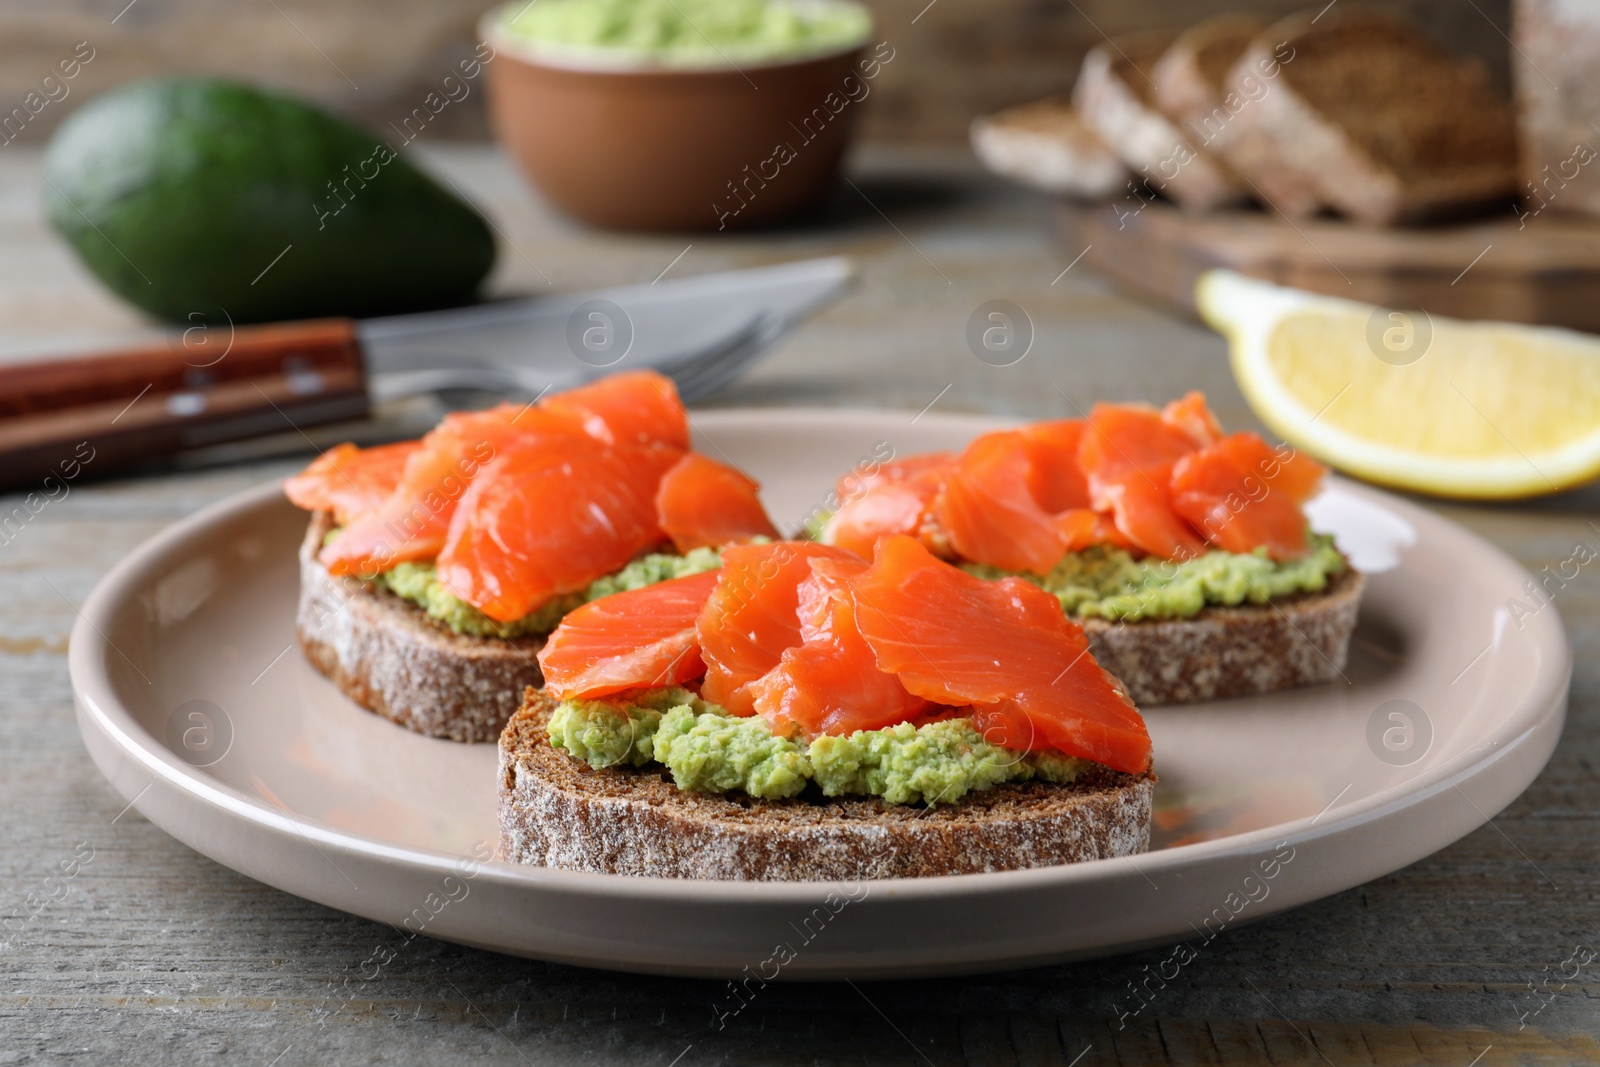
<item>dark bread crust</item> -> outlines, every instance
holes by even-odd
[[[1082,620],[1094,658],[1120,680],[1136,705],[1188,703],[1264,693],[1304,685],[1323,683],[1342,676],[1365,578],[1351,567],[1330,580],[1325,590],[1257,605],[1206,608],[1198,615],[1187,619],[1122,622],[1091,618]]]
[[[317,553],[333,522],[330,514],[314,513],[300,551],[301,582],[296,635],[308,660],[359,705],[422,734],[464,742],[494,741],[521,702],[524,688],[544,682],[535,658],[544,638],[498,639],[458,635],[437,624],[413,604],[355,579],[334,577],[317,561]],[[1277,601],[1273,605],[1207,608],[1195,618],[1124,623],[1082,619],[1095,658],[1122,681],[1136,704],[1185,703],[1261,693],[1332,680],[1344,669],[1364,579],[1352,569],[1334,579],[1324,592]]]
[[[1446,218],[1514,194],[1518,165],[1511,105],[1490,87],[1480,65],[1445,54],[1410,22],[1377,9],[1356,7],[1331,11],[1324,17],[1310,11],[1284,18],[1255,40],[1232,71],[1233,88],[1243,89],[1242,79],[1271,61],[1279,47],[1293,48],[1294,59],[1281,64],[1275,85],[1260,100],[1240,112],[1244,127],[1260,132],[1314,187],[1316,198],[1360,222],[1384,225]]]
[[[1251,126],[1253,98],[1271,86],[1260,67],[1248,66],[1239,72],[1237,85],[1230,80],[1237,62],[1268,27],[1264,18],[1231,13],[1209,17],[1179,35],[1150,73],[1158,105],[1196,143],[1215,153],[1268,206],[1294,218],[1313,214],[1321,207],[1312,182],[1298,171],[1293,157],[1281,151],[1277,142]],[[1269,56],[1275,42],[1265,45]]]
[[[455,634],[434,621],[415,605],[357,579],[332,576],[316,558],[323,539],[334,523],[329,513],[314,513],[300,551],[301,582],[297,623],[298,640],[308,660],[357,704],[417,732],[460,742],[493,742],[520,703],[524,687],[543,684],[535,655],[543,647],[544,638],[496,639]]]
[[[1176,36],[1163,31],[1143,31],[1119,35],[1091,49],[1084,59],[1072,99],[1084,121],[1135,174],[1135,182],[1167,194],[1187,210],[1206,211],[1243,199],[1245,189],[1221,161],[1187,135],[1158,108],[1150,75]]]
[[[1002,785],[935,808],[886,804],[874,798],[759,800],[738,794],[718,795],[680,791],[661,769],[607,768],[597,771],[549,744],[545,726],[557,702],[543,691],[532,688],[500,738],[499,814],[504,858],[528,864],[598,873],[728,880],[853,880],[947,875],[1038,867],[1140,853],[1147,848],[1155,775],[1127,775],[1098,766],[1072,785],[1029,782]]]

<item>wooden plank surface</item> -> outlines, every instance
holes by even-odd
[[[1420,308],[1439,316],[1524,322],[1600,332],[1600,220],[1551,212],[1520,218],[1510,204],[1470,220],[1439,226],[1377,229],[1326,216],[1294,221],[1268,210],[1231,209],[1204,214],[1186,213],[1167,201],[1145,202],[1130,194],[1107,203],[1060,202],[1056,210],[1060,239],[1070,254],[1086,248],[1085,262],[1138,293],[1193,315],[1195,282],[1206,270],[1222,267],[1280,284],[1389,307]]]
[[[103,571],[139,542],[204,504],[295,468],[309,451],[294,437],[268,446],[281,454],[248,464],[75,488],[0,542],[0,1001],[0,1064],[79,1062],[294,1065],[338,1062],[520,1064],[1105,1064],[1109,1063],[1558,1064],[1600,1062],[1600,972],[1594,964],[1559,977],[1577,945],[1599,948],[1600,579],[1585,572],[1556,598],[1576,646],[1577,670],[1567,733],[1548,770],[1509,810],[1461,842],[1401,872],[1269,921],[1228,931],[1136,1014],[1128,991],[1167,950],[1023,972],[933,981],[771,987],[721,1031],[712,1008],[725,990],[716,982],[640,978],[541,964],[419,939],[276,892],[194,854],[131,812],[91,766],[76,733],[64,654],[75,611]],[[1125,297],[1054,245],[1045,204],[980,176],[958,155],[873,152],[810,227],[724,238],[636,238],[588,233],[546,213],[492,150],[457,149],[429,158],[488,208],[511,241],[494,281],[501,291],[533,291],[545,272],[562,288],[651,279],[682,253],[675,275],[841,250],[859,258],[861,284],[716,404],[844,404],[1060,417],[1096,398],[1156,398],[1203,387],[1232,426],[1254,424],[1228,375],[1218,337]],[[99,293],[33,219],[34,157],[0,155],[0,322],[5,354],[139,335],[148,328]],[[1600,541],[1594,489],[1512,507],[1439,506],[1536,569],[1568,557],[1576,540]],[[1033,351],[1013,367],[989,367],[966,350],[965,323],[978,303],[1001,297],[1024,307],[1038,332]],[[434,413],[416,408],[387,412],[389,433],[427,421]],[[381,947],[395,956],[370,982],[363,964]],[[93,856],[60,881],[75,854]]]

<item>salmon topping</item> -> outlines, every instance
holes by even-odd
[[[951,453],[934,453],[888,462],[869,474],[851,472],[841,477],[836,486],[838,504],[828,522],[826,540],[864,557],[869,557],[878,538],[899,534],[917,537],[937,553],[947,548],[934,516],[935,502],[956,457]]]
[[[601,598],[569,612],[538,657],[547,690],[559,699],[593,699],[630,689],[678,685],[700,677],[704,670],[697,647],[696,622],[718,577],[715,571],[670,580]]]
[[[706,672],[702,695],[737,716],[756,714],[752,685],[778,665],[785,650],[800,643],[799,586],[809,576],[812,559],[860,559],[840,548],[805,542],[776,542],[767,544],[732,546],[722,553],[721,579],[709,598],[697,626]]]
[[[382,504],[398,486],[410,457],[420,446],[420,441],[407,441],[363,449],[347,442],[330,448],[298,475],[285,479],[283,486],[285,494],[292,503],[305,510],[332,512],[337,523],[344,525]]]
[[[655,499],[660,527],[681,553],[697,548],[751,540],[758,537],[777,539],[779,534],[759,500],[759,485],[739,470],[698,453],[686,453],[662,478]]]
[[[1225,436],[1201,393],[1192,392],[1160,409],[1142,404],[1098,404],[1086,419],[1057,420],[981,435],[960,453],[909,457],[887,465],[846,497],[822,533],[825,540],[867,557],[883,537],[910,535],[941,557],[1046,577],[1068,553],[1106,544],[1142,556],[1188,561],[1213,547],[1240,554],[1262,549],[1279,561],[1306,553],[1308,527],[1300,507],[1319,486],[1323,467],[1286,449],[1266,456],[1265,443],[1253,435]]]
[[[701,697],[738,715],[762,714],[779,736],[841,735],[957,715],[971,716],[989,742],[1020,751],[1051,749],[1135,774],[1149,768],[1149,732],[1119,683],[1095,663],[1082,629],[1065,617],[1054,597],[1020,578],[983,581],[936,557],[914,538],[898,535],[881,540],[872,563],[838,549],[800,541],[727,548],[722,570],[596,600],[570,614],[553,633],[540,659],[550,692],[563,699],[592,699],[635,688],[700,682]]]
[[[285,483],[285,491],[299,507],[331,511],[342,528],[318,556],[331,573],[371,578],[404,562],[434,562],[438,579],[448,591],[497,622],[514,622],[554,597],[580,590],[670,540],[679,551],[778,535],[758,500],[756,484],[739,471],[686,450],[690,441],[687,417],[671,380],[652,371],[617,374],[532,404],[503,404],[484,411],[451,413],[421,440],[367,450],[337,446]]]

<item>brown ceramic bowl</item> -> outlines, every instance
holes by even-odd
[[[571,215],[601,227],[632,230],[685,231],[731,229],[776,220],[814,201],[836,176],[855,121],[881,63],[865,56],[867,44],[791,60],[741,64],[736,68],[580,65],[511,39],[500,29],[500,9],[486,14],[480,29],[497,53],[487,68],[491,123],[530,181],[550,200]]]

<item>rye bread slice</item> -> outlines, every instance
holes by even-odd
[[[1447,55],[1410,22],[1371,8],[1335,8],[1318,18],[1309,12],[1280,21],[1252,43],[1229,76],[1236,91],[1245,75],[1271,59],[1274,48],[1291,49],[1268,93],[1242,112],[1311,178],[1319,199],[1358,221],[1386,225],[1452,216],[1513,195],[1518,162],[1511,104],[1491,88],[1482,65]]]
[[[971,126],[970,139],[975,154],[989,170],[1044,192],[1088,199],[1106,198],[1121,187],[1127,175],[1122,162],[1082,120],[1068,98],[1052,97],[977,118]]]
[[[1073,94],[1073,102],[1084,121],[1149,189],[1168,195],[1186,209],[1204,212],[1244,198],[1244,188],[1218,159],[1193,143],[1158,107],[1151,73],[1176,36],[1163,31],[1149,31],[1120,35],[1092,48],[1086,55]]]
[[[544,645],[544,638],[497,639],[461,635],[448,630],[410,602],[358,579],[332,576],[316,557],[325,536],[334,527],[331,513],[314,512],[300,551],[300,595],[297,616],[297,638],[308,660],[357,704],[417,732],[460,742],[493,742],[521,702],[525,687],[543,682],[535,655]]]
[[[1342,678],[1365,578],[1351,567],[1330,580],[1324,591],[1277,600],[1267,604],[1206,608],[1194,617],[1175,620],[1150,619],[1128,622],[1089,618],[1082,621],[1094,658],[1123,683],[1130,698],[1140,705],[1188,703],[1265,693]]]
[[[970,794],[950,806],[891,805],[874,798],[825,798],[820,795],[777,800],[681,791],[662,768],[615,767],[595,770],[550,744],[545,728],[557,702],[541,690],[531,689],[499,740],[499,811],[503,857],[517,862],[585,872],[702,879],[780,881],[876,879],[946,875],[1039,867],[1140,853],[1147,848],[1155,775],[1128,775],[1097,766],[1073,784],[1013,783]]]
[[[1157,104],[1195,144],[1216,154],[1249,189],[1269,207],[1295,217],[1313,214],[1322,206],[1310,177],[1300,172],[1292,156],[1280,150],[1279,143],[1253,123],[1249,110],[1271,89],[1280,67],[1275,58],[1256,68],[1245,68],[1233,82],[1233,71],[1252,44],[1268,27],[1267,21],[1251,15],[1223,14],[1200,22],[1178,36],[1151,71]],[[1277,42],[1265,42],[1270,50]]]

